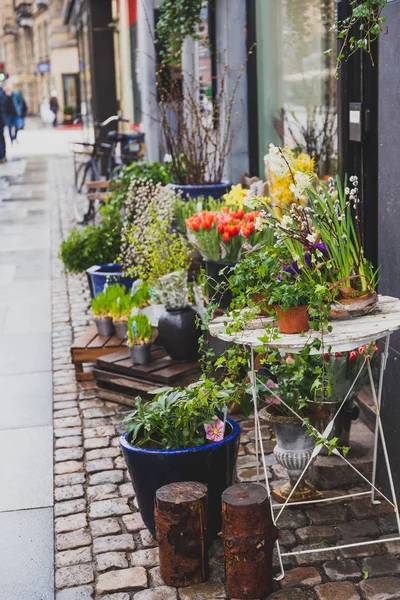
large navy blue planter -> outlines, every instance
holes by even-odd
[[[124,285],[129,292],[134,282],[136,281],[136,278],[124,275],[121,270],[121,265],[118,263],[109,263],[98,266],[93,266],[86,270],[90,290],[92,299],[99,293],[102,292],[106,283],[112,284],[113,283]]]
[[[181,195],[183,200],[187,200],[187,197],[196,198],[203,196],[206,198],[210,196],[216,199],[220,198],[230,190],[232,183],[227,181],[223,181],[225,182],[215,184],[193,185],[183,185],[172,183],[170,184],[176,192],[182,191]]]
[[[208,530],[211,538],[215,537],[221,529],[221,496],[223,491],[234,483],[234,477],[240,438],[240,428],[237,423],[228,419],[227,423],[231,426],[231,433],[221,441],[193,448],[178,450],[160,450],[140,448],[130,445],[126,438],[127,434],[123,434],[119,440],[121,445],[137,499],[140,512],[144,522],[154,536],[155,531],[154,516],[154,502],[157,489],[170,483],[185,481],[197,481],[208,485]]]

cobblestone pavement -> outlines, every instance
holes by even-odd
[[[218,600],[227,598],[224,583],[224,571],[221,541],[215,542],[211,550],[210,580],[203,584],[179,590],[165,586],[159,575],[158,548],[140,518],[126,467],[118,445],[120,426],[126,407],[99,399],[93,383],[76,384],[69,349],[73,336],[83,331],[90,321],[87,283],[83,277],[65,277],[57,256],[59,243],[72,224],[71,177],[66,161],[59,159],[50,166],[58,201],[53,203],[52,225],[53,269],[53,319],[55,514],[55,553],[57,600]],[[385,504],[373,508],[368,500],[350,500],[344,503],[331,503],[309,509],[293,508],[282,514],[281,545],[285,550],[339,545],[345,541],[364,541],[377,536],[382,538],[382,544],[322,553],[316,552],[285,558],[286,576],[269,598],[276,600],[303,600],[310,598],[321,600],[387,600],[400,598],[400,542],[384,542],[394,529],[393,515]],[[256,480],[254,433],[252,421],[241,419],[242,434],[238,470],[238,481]],[[264,443],[272,486],[280,485],[285,474],[272,453],[274,444],[269,429],[264,427]],[[339,491],[330,490],[331,498]]]

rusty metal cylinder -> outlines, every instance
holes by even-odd
[[[208,576],[207,512],[207,486],[197,482],[177,482],[159,488],[156,493],[155,504],[155,513],[156,537],[159,547],[161,577],[167,585],[177,587],[184,587],[204,582]]]
[[[230,597],[245,600],[255,600],[268,595],[272,592],[272,556],[274,543],[278,537],[278,531],[272,520],[270,505],[266,489],[263,485],[255,483],[243,483],[229,487],[222,495],[223,540],[225,560],[226,580],[227,590]]]

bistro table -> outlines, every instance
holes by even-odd
[[[228,326],[232,319],[229,315],[214,319],[209,325],[210,334],[224,341],[242,345],[250,350],[249,372],[254,408],[256,459],[258,479],[259,481],[259,453],[261,458],[266,489],[271,497],[264,451],[261,441],[261,428],[258,409],[257,386],[257,372],[255,368],[255,351],[274,349],[293,354],[298,353],[315,339],[321,339],[321,348],[312,347],[311,353],[319,354],[350,351],[379,339],[384,340],[384,348],[381,358],[378,387],[375,389],[370,362],[366,357],[349,390],[334,416],[320,436],[308,462],[286,500],[283,504],[275,504],[271,501],[272,518],[275,525],[290,501],[292,495],[307,471],[326,443],[321,438],[328,439],[334,425],[335,420],[343,407],[365,365],[367,366],[372,392],[376,417],[373,456],[372,477],[370,481],[334,447],[332,454],[339,457],[361,477],[370,487],[370,491],[353,493],[342,496],[297,502],[296,504],[312,504],[370,494],[372,504],[380,504],[377,494],[391,505],[397,521],[398,535],[384,541],[400,541],[400,519],[390,463],[381,417],[381,405],[384,374],[388,358],[390,337],[393,332],[400,329],[400,299],[379,295],[377,306],[370,314],[352,319],[331,321],[332,331],[323,333],[312,331],[303,334],[279,334],[273,318],[258,317],[249,323],[240,331],[231,332]],[[362,542],[342,544],[334,547],[326,547],[281,553],[279,541],[276,542],[281,572],[275,579],[279,580],[284,577],[283,557],[314,552],[322,552],[381,543],[380,539]],[[380,438],[389,480],[391,501],[376,485],[377,451]],[[289,406],[284,406],[309,427],[308,423]],[[271,334],[266,336],[266,329]],[[270,388],[270,393],[276,395]]]

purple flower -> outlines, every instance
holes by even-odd
[[[304,260],[306,265],[310,268],[312,267],[311,253],[307,252],[304,255]]]
[[[283,265],[283,270],[287,273],[292,277],[295,277],[300,274],[300,269],[296,261],[293,261],[291,267],[285,265],[284,267]]]
[[[315,244],[314,245],[313,247],[318,250],[326,257],[329,257],[327,249],[323,241],[319,243]]]

